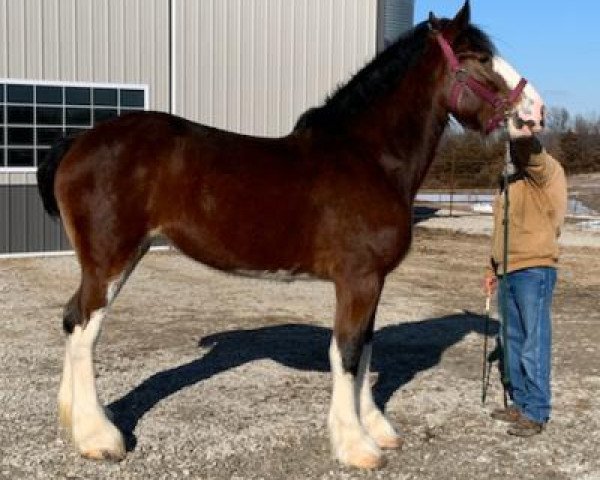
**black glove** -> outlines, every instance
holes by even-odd
[[[544,148],[538,138],[532,135],[528,137],[522,137],[510,141],[510,153],[511,159],[517,170],[523,170],[528,165],[530,156],[533,154],[540,154]]]

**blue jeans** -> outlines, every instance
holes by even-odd
[[[513,402],[527,418],[539,422],[547,422],[550,416],[551,406],[551,390],[550,386],[551,364],[551,308],[553,292],[556,281],[556,269],[552,267],[534,267],[512,272],[507,275],[507,282],[499,280],[498,301],[502,320],[507,322],[508,365],[510,380],[508,387],[509,396]],[[504,311],[503,296],[506,289],[506,312]]]

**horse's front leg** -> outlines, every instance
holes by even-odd
[[[381,450],[365,429],[360,420],[360,401],[365,367],[361,368],[361,360],[365,343],[370,343],[372,335],[374,314],[380,294],[383,282],[377,275],[335,282],[337,300],[334,333],[329,352],[333,379],[333,389],[329,419],[329,424],[333,453],[342,463],[362,468],[376,468],[382,465],[383,461]]]
[[[394,428],[377,406],[374,401],[372,394],[372,389],[369,378],[369,368],[371,360],[372,350],[372,342],[369,341],[364,347],[361,356],[357,380],[360,384],[360,415],[361,423],[369,434],[375,441],[379,447],[387,449],[393,449],[400,448],[403,442],[401,438],[396,432]]]

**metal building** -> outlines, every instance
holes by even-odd
[[[129,110],[144,109],[168,111],[201,123],[247,134],[273,136],[287,133],[301,112],[323,101],[325,95],[355,72],[396,35],[412,25],[413,0],[0,0],[0,255],[68,250],[68,243],[58,223],[44,215],[35,187],[35,167],[56,137],[78,131]]]

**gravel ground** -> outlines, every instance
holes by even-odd
[[[175,253],[152,253],[143,260],[115,304],[97,349],[98,391],[127,435],[130,452],[118,465],[82,460],[56,427],[55,404],[63,350],[60,311],[78,282],[78,267],[73,257],[0,261],[0,479],[60,478],[163,479],[172,478],[234,479],[438,479],[443,478],[600,479],[600,404],[597,393],[600,386],[600,316],[597,309],[600,296],[600,251],[597,234],[584,242],[566,243],[555,301],[553,382],[555,406],[552,420],[544,434],[527,440],[507,436],[504,426],[489,419],[489,411],[502,402],[497,373],[493,371],[487,404],[482,407],[480,400],[484,324],[482,314],[484,300],[478,288],[489,240],[476,229],[467,228],[475,219],[454,219],[449,232],[432,220],[417,228],[413,249],[405,262],[389,276],[378,313],[373,380],[377,399],[405,435],[404,449],[387,454],[388,464],[380,471],[364,472],[342,467],[330,458],[326,421],[330,392],[327,352],[333,308],[333,287],[321,282],[278,283],[230,277],[207,269]]]

